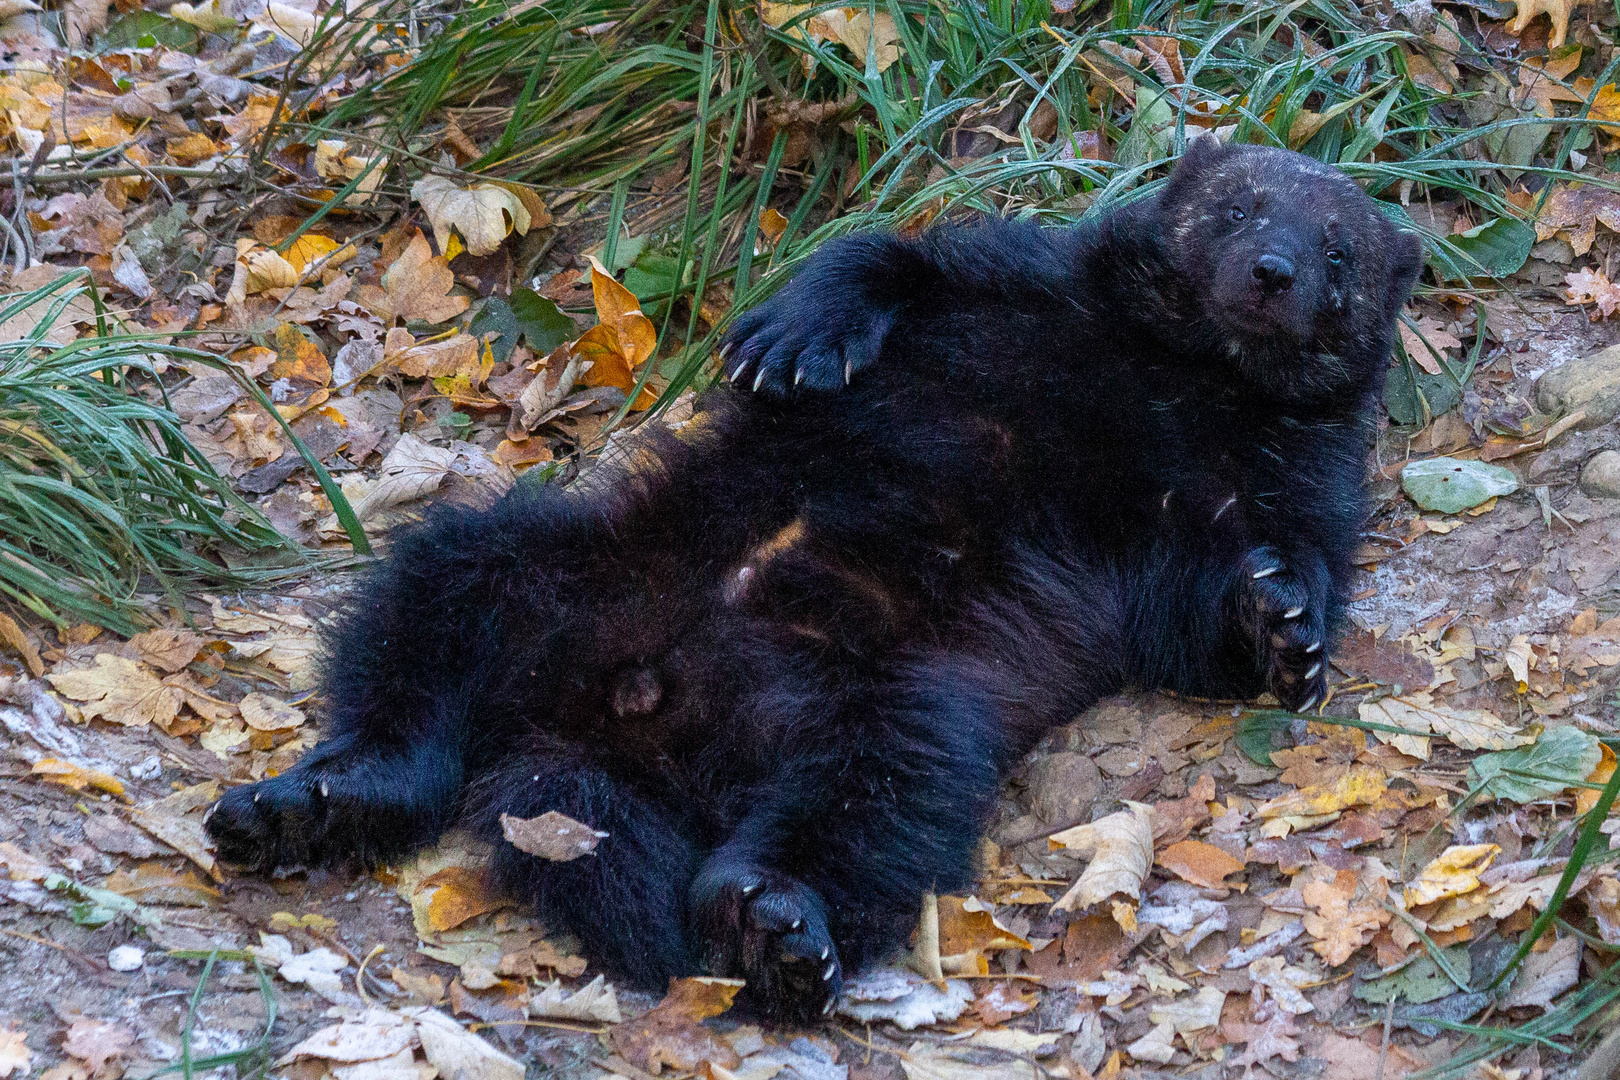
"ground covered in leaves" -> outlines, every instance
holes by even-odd
[[[318,737],[314,637],[342,582],[341,568],[230,550],[232,572],[274,570],[275,590],[151,590],[52,621],[35,602],[0,611],[0,1077],[96,1080],[223,1071],[306,1080],[513,1080],[534,1074],[765,1080],[1110,1080],[1123,1074],[1391,1080],[1416,1074],[1526,1080],[1565,1075],[1617,1017],[1620,903],[1611,821],[1620,655],[1620,372],[1614,174],[1620,116],[1611,13],[1483,2],[1374,12],[1412,86],[1473,93],[1454,115],[1495,129],[1466,152],[1503,176],[1499,217],[1412,174],[1392,192],[1446,262],[1410,312],[1368,475],[1375,496],[1351,616],[1321,718],[1147,694],[1107,701],[1058,731],[1016,771],[984,844],[975,895],[931,898],[910,954],[852,980],[832,1020],[812,1030],[764,1030],[729,1011],[736,984],[693,978],[653,997],[614,986],[569,939],[481,887],[482,852],[459,836],[386,873],[234,878],[212,858],[200,817],[225,786],[283,771]],[[510,108],[454,108],[405,148],[312,125],[426,46],[414,22],[361,38],[362,65],[341,56],[323,4],[64,4],[48,18],[28,0],[0,0],[0,116],[13,182],[0,196],[5,258],[0,340],[69,358],[122,330],[148,335],[125,375],[131,394],[174,413],[176,427],[240,499],[220,512],[266,523],[309,553],[350,552],[440,498],[484,503],[519,480],[571,482],[645,421],[679,427],[750,259],[766,269],[803,227],[869,196],[894,119],[845,100],[747,102],[686,161],[672,154],[590,186],[521,184],[461,171],[511,147]],[[1014,82],[956,111],[921,192],[1017,146],[1061,168],[1127,170],[1168,152],[1168,135],[1142,121],[1177,86],[1184,122],[1233,136],[1232,108],[1198,96],[1177,37],[1123,30],[1069,56],[1074,3],[1047,12],[1080,95],[1063,111]],[[762,4],[758,21],[812,70],[863,57],[874,80],[915,47],[889,15]],[[1264,114],[1283,141],[1314,151],[1349,117],[1379,128],[1346,159],[1389,165],[1382,108],[1349,72],[1344,109],[1304,94]],[[621,153],[693,110],[673,99],[622,131]],[[712,25],[659,47],[703,57],[705,77],[720,71]],[[545,133],[561,145],[584,138],[608,104],[588,104]],[[1541,121],[1577,110],[1597,121],[1563,145]],[[557,824],[535,819],[518,841],[563,855]],[[610,43],[614,22],[568,29],[569,48]],[[748,86],[747,18],[722,33]],[[900,224],[919,229],[948,204],[918,194]],[[761,184],[726,201],[731,167]],[[1501,275],[1448,274],[1459,258]],[[113,632],[134,611],[149,629]]]

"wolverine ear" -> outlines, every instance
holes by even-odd
[[[1388,231],[1388,290],[1386,296],[1386,310],[1391,318],[1397,317],[1409,298],[1424,265],[1424,247],[1420,236],[1417,232],[1401,228],[1386,219],[1385,226]]]
[[[1175,169],[1174,176],[1177,181],[1185,181],[1204,171],[1227,154],[1227,148],[1215,134],[1199,131],[1189,136],[1185,150]]]

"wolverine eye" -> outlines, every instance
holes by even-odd
[[[1245,212],[1238,206],[1234,205],[1229,212],[1231,221],[1236,222],[1240,222],[1244,220],[1246,216]]]
[[[1336,266],[1341,264],[1343,259],[1343,253],[1337,249],[1328,249],[1325,254],[1326,260],[1332,265]]]

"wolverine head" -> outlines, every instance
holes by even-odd
[[[1207,136],[1193,139],[1158,203],[1171,265],[1200,308],[1202,326],[1243,375],[1274,394],[1295,397],[1332,393],[1379,376],[1388,362],[1396,320],[1422,268],[1422,246],[1416,234],[1398,228],[1380,211],[1378,204],[1341,171],[1289,150],[1226,144]]]

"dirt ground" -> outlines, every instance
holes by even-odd
[[[198,810],[217,785],[285,766],[312,740],[311,724],[226,730],[209,749],[204,722],[82,725],[22,662],[0,659],[0,713],[8,728],[0,776],[0,846],[12,880],[0,880],[0,1026],[23,1031],[27,1072],[63,1080],[178,1069],[188,1010],[208,949],[240,950],[279,934],[294,956],[332,959],[300,985],[292,963],[270,978],[277,1016],[268,1038],[269,1061],[363,1005],[435,1004],[467,1021],[506,1022],[482,1033],[535,1076],[644,1078],[604,1011],[537,1010],[532,999],[558,978],[568,990],[589,986],[596,970],[570,955],[570,942],[488,903],[456,868],[475,861],[453,842],[441,862],[397,875],[296,874],[268,880],[230,876],[199,846]],[[1348,819],[1278,837],[1222,815],[1198,835],[1247,864],[1241,887],[1201,890],[1183,882],[1156,883],[1158,902],[1191,911],[1214,897],[1226,910],[1224,925],[1185,951],[1154,937],[1131,939],[1080,978],[1079,913],[1048,908],[1085,862],[1051,850],[1045,835],[1118,810],[1121,798],[1163,804],[1213,781],[1214,802],[1263,804],[1301,785],[1245,756],[1232,741],[1234,706],[1142,695],[1108,701],[1054,734],[1013,778],[987,847],[983,890],[1003,930],[1031,948],[988,949],[990,970],[1010,978],[974,978],[974,1010],[920,1034],[843,1013],[813,1032],[765,1032],[779,1071],[809,1079],[987,1075],[1238,1075],[1259,1069],[1279,1077],[1393,1077],[1450,1057],[1462,1036],[1416,1029],[1350,992],[1368,975],[1364,953],[1356,980],[1331,975],[1303,937],[1279,954],[1313,975],[1303,989],[1313,1011],[1284,1018],[1294,1051],[1202,1052],[1186,1038],[1161,1065],[1134,1053],[1099,1059],[1093,1050],[1136,1046],[1154,1030],[1154,975],[1227,992],[1226,1007],[1260,997],[1251,972],[1220,961],[1276,928],[1291,875],[1307,862],[1358,874],[1373,857],[1406,881],[1450,844],[1497,844],[1499,865],[1525,860],[1570,806],[1489,803],[1452,818],[1423,807],[1348,840]],[[1421,513],[1402,494],[1396,473],[1411,452],[1503,446],[1501,432],[1536,412],[1536,379],[1608,346],[1620,333],[1559,300],[1535,300],[1491,305],[1492,347],[1458,413],[1413,440],[1388,430],[1370,470],[1376,503],[1328,713],[1351,717],[1367,701],[1426,690],[1453,710],[1488,709],[1509,725],[1615,732],[1617,663],[1576,633],[1620,614],[1620,500],[1583,491],[1581,468],[1602,450],[1620,450],[1620,431],[1610,422],[1498,457],[1523,483],[1478,515]],[[205,697],[230,700],[264,689],[295,707],[307,690],[307,643],[332,593],[323,581],[274,597],[194,598],[188,615],[203,656],[217,659]],[[223,959],[197,1001],[189,1049],[194,1060],[258,1046],[270,1005],[251,962]],[[1057,1033],[1037,1050],[929,1070],[931,1048],[987,1032]],[[41,637],[44,665],[59,673],[104,656],[152,663],[156,653],[103,635],[77,642]],[[304,1057],[269,1072],[298,1080],[382,1078],[378,1060]],[[1491,1080],[1567,1075],[1570,1059],[1532,1046],[1497,1060]],[[1437,742],[1422,781],[1461,797],[1468,755]],[[430,872],[473,913],[460,924],[412,891]],[[532,974],[478,968],[473,941],[495,941],[493,956],[528,955]],[[741,1053],[753,1032],[723,1015],[710,1028],[733,1040],[743,1076],[762,1052]],[[617,1009],[629,1019],[656,1005],[658,997],[617,989]],[[1120,1001],[1096,987],[1114,969],[1136,972]],[[123,910],[105,911],[108,894],[61,888],[60,877],[127,899]],[[47,778],[39,761],[77,761],[81,774]],[[109,966],[124,945],[142,954],[134,971]],[[1222,1015],[1229,1037],[1265,1015]],[[388,1076],[427,1076],[434,1065],[396,1063]],[[424,918],[440,959],[421,951]],[[1311,741],[1335,754],[1343,748],[1318,731]]]

